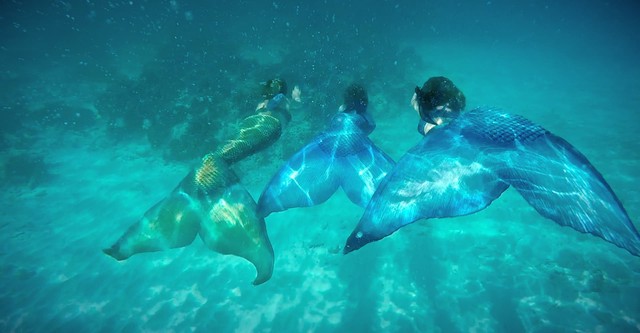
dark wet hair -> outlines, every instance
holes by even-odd
[[[368,105],[368,95],[366,90],[361,84],[353,83],[347,87],[344,93],[344,104],[346,108],[346,111],[354,110],[358,113],[365,112]]]
[[[466,99],[462,91],[458,89],[450,79],[441,76],[439,77],[432,77],[427,80],[422,87],[423,88],[416,87],[415,90],[419,107],[420,116],[424,119],[428,116],[425,114],[439,106],[447,106],[454,111],[462,111],[466,105]]]
[[[281,93],[286,95],[287,91],[287,86],[286,81],[278,78],[273,79],[269,80],[263,84],[262,93],[262,97],[265,99],[270,99],[277,95]]]

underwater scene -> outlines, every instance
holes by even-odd
[[[540,1],[477,0],[337,1],[74,0],[37,1],[2,0],[0,10],[0,332],[640,332],[640,65],[640,3],[634,0]]]

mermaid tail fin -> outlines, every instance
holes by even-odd
[[[358,205],[365,207],[376,187],[393,165],[392,159],[378,148],[362,133],[342,132],[338,133],[324,133],[318,136],[314,140],[291,157],[287,162],[272,178],[262,193],[258,203],[258,210],[261,216],[267,216],[272,213],[298,207],[307,207],[317,205],[327,200],[341,186],[351,201]]]
[[[260,215],[265,217],[272,213],[286,210],[290,208],[313,206],[325,202],[339,187],[340,181],[336,163],[328,158],[323,150],[319,148],[317,142],[313,142],[296,153],[286,163],[271,179],[258,200],[258,211]]]
[[[494,174],[488,161],[483,161],[481,154],[474,148],[456,144],[457,138],[453,133],[441,133],[442,135],[429,135],[402,157],[382,182],[368,204],[360,221],[349,237],[344,248],[344,253],[349,253],[371,242],[384,238],[404,226],[424,218],[437,218],[467,215],[484,209],[507,189],[509,185],[502,181]]]
[[[251,262],[256,267],[257,277],[252,284],[257,285],[266,282],[272,276],[274,261],[274,255],[272,246],[269,240],[263,218],[258,217],[256,210],[256,203],[247,191],[238,184],[233,184],[225,190],[221,197],[213,201],[207,208],[207,217],[203,222],[200,231],[200,237],[210,250],[223,254],[230,254],[242,257]]]
[[[340,160],[341,165],[341,169],[339,173],[341,176],[341,186],[348,197],[353,203],[363,208],[367,206],[378,186],[393,167],[395,163],[390,157],[376,146],[367,137],[364,143],[365,149],[361,150],[354,154],[346,156]]]
[[[633,255],[640,256],[640,236],[617,197],[600,174],[581,153],[564,140],[522,117],[494,111],[478,109],[470,112],[444,128],[434,130],[399,160],[397,164],[377,190],[344,248],[347,253],[388,235],[403,226],[423,218],[453,217],[472,213],[486,207],[509,186],[513,186],[540,214],[558,223],[584,233],[590,233],[629,251]]]
[[[139,221],[134,224],[110,247],[102,251],[117,260],[124,260],[137,253],[160,251],[172,248],[178,248],[191,244],[200,229],[200,216],[197,206],[193,204],[189,197],[178,190],[174,190],[170,195],[149,209]]]
[[[140,221],[132,226],[116,243],[103,252],[119,260],[123,260],[137,253],[155,251],[185,246],[191,243],[198,233],[209,249],[224,254],[231,254],[247,259],[256,267],[257,277],[253,284],[259,284],[268,280],[272,275],[274,259],[273,250],[266,231],[264,220],[257,216],[255,202],[248,192],[239,184],[236,176],[228,167],[221,157],[214,155],[207,155],[202,160],[200,166],[190,173],[168,197],[150,209]]]
[[[219,155],[210,154],[204,157],[201,166],[195,170],[194,175],[193,187],[190,191],[198,201],[201,208],[202,219],[199,232],[201,238],[208,248],[219,253],[239,256],[248,260],[254,265],[257,271],[257,276],[253,283],[256,285],[266,282],[272,275],[274,260],[274,254],[263,219],[257,216],[256,204],[251,196],[238,182],[238,178]]]
[[[587,158],[562,138],[549,133],[543,139],[520,147],[499,171],[500,177],[513,186],[537,212],[563,226],[568,226],[580,232],[592,234],[625,249],[635,256],[640,256],[640,237],[622,204],[608,184]]]

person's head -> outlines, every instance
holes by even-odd
[[[287,85],[284,80],[277,78],[269,80],[263,84],[262,91],[262,98],[267,100],[272,98],[279,94],[286,95],[287,91]]]
[[[445,77],[430,77],[424,84],[422,88],[416,87],[412,100],[412,104],[422,119],[429,123],[437,124],[435,117],[445,117],[449,112],[458,113],[464,109],[466,105],[466,99],[462,91],[457,88],[451,80]]]
[[[361,84],[354,83],[347,87],[344,93],[344,104],[345,111],[355,110],[357,113],[361,113],[365,112],[368,105],[368,95],[366,90]]]

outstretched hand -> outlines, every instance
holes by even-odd
[[[295,85],[293,89],[291,94],[293,101],[300,103],[301,101],[301,91],[298,85]]]

